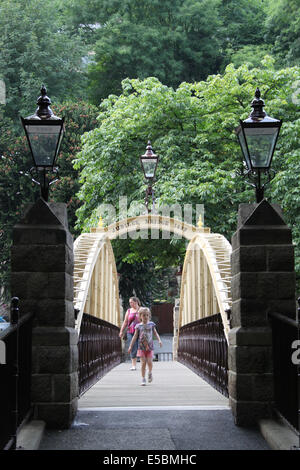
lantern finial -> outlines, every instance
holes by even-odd
[[[266,112],[262,109],[265,105],[264,101],[261,98],[261,93],[258,87],[257,86],[255,93],[255,97],[252,102],[250,107],[254,108],[249,117],[254,121],[260,120],[264,118],[266,116]]]
[[[50,107],[51,101],[49,97],[47,95],[47,91],[45,85],[42,85],[41,90],[41,94],[38,98],[37,103],[38,107],[36,110],[35,115],[39,118],[44,120],[45,119],[57,119]]]

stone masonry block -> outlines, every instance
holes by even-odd
[[[11,272],[11,282],[12,296],[18,297],[22,302],[26,299],[30,299],[33,295],[34,298],[44,298],[47,296],[48,278],[48,273],[16,272]]]
[[[288,227],[284,226],[280,227],[275,226],[273,227],[253,227],[249,226],[249,227],[242,228],[233,234],[232,239],[232,250],[235,250],[241,246],[245,246],[250,245],[250,246],[267,245],[287,245],[292,243],[291,231]]]
[[[229,395],[236,400],[245,401],[255,401],[260,402],[265,401],[265,402],[273,400],[273,374],[237,374],[231,371],[230,370],[228,378],[229,390]]]
[[[67,245],[72,249],[73,242],[73,238],[71,234],[65,231],[64,227],[57,227],[53,228],[53,226],[35,227],[17,224],[14,228],[13,233],[13,244],[18,246],[21,245],[42,245],[46,246],[57,245]]]
[[[266,252],[266,248],[263,246],[242,246],[232,252],[231,261],[231,266],[232,274],[234,275],[240,272],[252,272],[267,271]]]
[[[240,298],[249,299],[285,299],[292,298],[295,294],[295,274],[292,272],[286,272],[282,273],[276,272],[242,272],[233,276],[231,285],[232,291],[232,297],[234,301]]]
[[[71,352],[70,347],[65,346],[55,347],[44,347],[40,346],[35,348],[35,351],[38,356],[37,367],[37,372],[40,374],[66,374],[71,373]]]
[[[228,364],[229,370],[241,374],[248,374],[252,373],[254,374],[273,373],[272,350],[271,346],[230,346],[228,350]]]
[[[55,346],[53,347],[62,346],[77,346],[78,342],[78,335],[75,329],[66,327],[35,327],[33,333],[32,342],[34,346]]]
[[[57,326],[74,326],[74,306],[72,301],[61,299],[51,299],[47,298],[35,302],[32,298],[32,304],[28,311],[33,311],[35,314],[36,325],[39,326],[50,326],[48,327]]]
[[[55,402],[69,402],[73,400],[73,399],[77,397],[78,389],[78,375],[77,371],[71,374],[65,374],[53,375],[52,380],[53,378],[53,397]]]
[[[31,398],[32,402],[51,402],[53,398],[52,389],[52,378],[50,374],[32,374],[32,389]]]
[[[270,326],[265,326],[263,327],[254,327],[250,328],[246,327],[239,327],[233,328],[229,331],[228,335],[229,345],[232,346],[272,346],[272,332]]]
[[[71,355],[70,368],[70,372],[76,372],[76,374],[78,374],[78,370],[79,358],[78,346],[77,345],[75,346],[71,346],[71,352],[70,350]]]
[[[18,246],[12,246],[11,255],[11,266],[12,272],[63,272],[65,271],[72,275],[73,263],[73,252],[71,252],[70,248],[65,245],[20,245]]]
[[[291,245],[276,245],[274,246],[266,246],[267,260],[267,270],[269,271],[294,272],[294,247]]]
[[[35,419],[39,419],[45,421],[47,429],[68,429],[72,423],[75,417],[78,406],[78,399],[76,398],[70,402],[66,403],[36,403],[34,409],[34,415]]]
[[[269,310],[267,301],[263,299],[240,299],[233,301],[231,311],[231,324],[233,328],[239,326],[251,328],[254,327],[262,327],[268,325],[268,312]]]
[[[43,272],[13,272],[11,275],[11,282],[13,290],[13,295],[18,297],[21,299],[47,299],[45,298],[54,299],[64,299],[73,301],[73,278],[71,275],[64,272],[55,272],[51,273]]]
[[[245,426],[245,427],[257,425],[257,422],[261,419],[272,418],[272,402],[264,402],[238,401],[231,397],[230,396],[229,401],[233,413],[235,424],[238,426]]]
[[[262,225],[266,224],[270,225],[278,224],[282,224],[284,215],[282,209],[279,204],[270,204],[265,200],[260,203],[255,203],[251,204],[247,203],[243,203],[239,204],[238,217],[237,225],[239,229],[246,223],[253,222],[253,218],[255,219],[255,225]],[[251,220],[251,217],[255,212],[256,214]]]
[[[62,298],[73,301],[74,293],[73,278],[70,274],[63,272],[48,273],[48,297],[53,299],[54,298]]]

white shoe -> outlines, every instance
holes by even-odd
[[[134,370],[136,370],[136,367],[133,366],[129,369],[133,371]]]
[[[143,378],[141,384],[139,385],[144,386],[146,385],[146,380],[147,379]]]

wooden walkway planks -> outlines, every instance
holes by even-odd
[[[140,386],[141,379],[140,364],[137,365],[137,371],[130,371],[130,362],[126,362],[119,365],[111,371],[81,397],[79,401],[79,409],[109,407],[205,407],[211,407],[214,409],[221,409],[229,407],[228,399],[212,387],[206,382],[185,366],[175,361],[154,362],[153,373],[154,381],[150,384],[148,384],[144,387]]]

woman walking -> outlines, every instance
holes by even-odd
[[[135,327],[139,322],[139,318],[138,311],[141,305],[140,300],[136,297],[131,297],[129,300],[130,307],[127,311],[122,325],[119,334],[120,338],[122,338],[125,329],[127,326],[127,335],[128,336],[130,343],[135,332]],[[138,344],[136,343],[135,347],[131,349],[130,355],[132,364],[130,370],[136,370],[137,354],[137,350]]]

